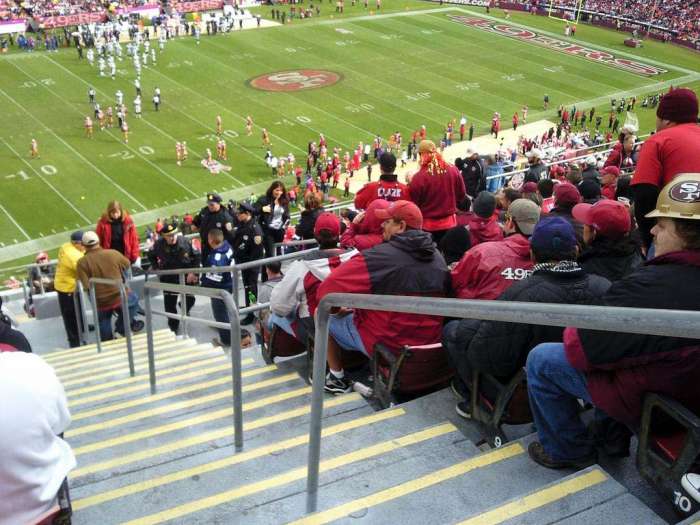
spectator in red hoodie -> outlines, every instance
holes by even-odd
[[[411,200],[407,184],[398,182],[397,176],[394,172],[396,167],[396,158],[391,152],[385,152],[379,158],[379,162],[381,174],[378,181],[374,182],[370,182],[361,188],[357,193],[355,197],[354,204],[357,209],[363,210],[367,209],[370,203],[376,199],[383,199],[390,202],[398,200]]]
[[[495,214],[496,204],[496,199],[494,194],[486,191],[481,191],[472,204],[473,214],[467,225],[470,235],[471,246],[473,247],[483,242],[502,241],[504,237],[502,229],[497,221],[497,214]]]
[[[377,217],[384,220],[384,242],[357,255],[331,272],[318,289],[317,297],[319,301],[328,294],[337,292],[444,297],[449,285],[449,272],[442,256],[437,250],[430,234],[421,230],[423,219],[420,211],[416,205],[407,201],[396,201],[387,208],[376,212]],[[326,378],[325,390],[334,393],[343,393],[351,391],[351,382],[345,377],[339,350],[359,351],[371,357],[376,343],[380,342],[396,351],[406,344],[421,345],[439,342],[441,337],[442,318],[438,316],[364,310],[349,311],[342,309],[330,319],[329,330],[328,363],[330,371]]]
[[[451,272],[453,290],[457,298],[466,299],[495,299],[513,283],[526,277],[530,274],[533,265],[530,255],[529,239],[540,217],[540,208],[532,201],[520,198],[514,201],[509,207],[504,228],[506,236],[504,240],[483,243],[467,251],[459,263]]]
[[[126,209],[123,208],[119,202],[115,200],[108,203],[107,209],[98,222],[95,230],[98,236],[102,248],[107,249],[113,249],[119,252],[123,255],[133,264],[140,258],[140,253],[139,238],[134,223]]]
[[[365,212],[359,212],[349,224],[343,233],[340,240],[341,248],[355,248],[361,251],[368,249],[382,242],[383,240],[383,221],[376,216],[376,211],[388,208],[390,203],[383,199],[378,199],[371,202]]]
[[[456,226],[456,217],[457,205],[466,195],[464,181],[458,169],[444,160],[433,142],[428,140],[423,140],[419,145],[418,150],[420,157],[420,170],[412,176],[409,185],[411,200],[416,203],[421,212],[423,219],[423,229],[433,234],[433,239],[437,244],[447,230]]]
[[[602,169],[600,173],[601,176],[600,180],[601,184],[601,194],[605,199],[616,200],[616,194],[617,182],[621,171],[615,166],[607,166]]]

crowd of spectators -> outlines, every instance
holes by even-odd
[[[43,17],[71,15],[85,13],[99,13],[124,7],[136,7],[146,4],[148,0],[0,0],[0,20],[14,19],[28,17]]]

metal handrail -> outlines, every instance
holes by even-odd
[[[318,241],[315,239],[304,239],[302,240],[294,240],[277,243],[273,245],[275,256],[279,255],[279,248],[298,246],[310,246],[317,245]]]
[[[151,393],[155,394],[156,388],[155,359],[153,337],[153,315],[161,315],[168,318],[183,319],[180,315],[152,309],[150,296],[153,290],[177,293],[183,295],[197,295],[222,300],[229,314],[229,325],[208,319],[197,318],[186,315],[190,322],[194,322],[221,329],[231,329],[231,362],[234,435],[235,448],[238,452],[243,449],[242,369],[240,339],[240,319],[238,309],[229,290],[162,283],[151,281],[147,281],[144,287],[144,303],[148,357],[149,377]]]
[[[76,280],[76,287],[73,293],[73,304],[80,342],[84,345],[87,344],[87,339],[88,325],[85,313],[84,304],[85,304],[84,297],[84,290],[80,280]],[[98,322],[97,318],[94,322]]]
[[[328,327],[331,307],[342,307],[463,318],[532,324],[550,326],[586,328],[595,330],[700,339],[700,311],[691,311],[553,304],[499,301],[449,299],[442,298],[337,293],[331,293],[321,300],[316,311],[313,374],[312,406],[309,436],[309,448],[307,482],[307,512],[315,512],[317,508],[324,387],[329,331]]]
[[[92,277],[88,280],[90,299],[92,304],[96,335],[96,344],[98,353],[102,351],[101,340],[101,334],[98,310],[95,292],[95,285],[99,284],[118,287],[120,295],[122,314],[123,327],[126,340],[128,358],[130,374],[133,378],[135,371],[132,342],[131,323],[128,308],[128,296],[124,282],[119,279],[110,279],[104,278]]]

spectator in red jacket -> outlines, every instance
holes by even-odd
[[[391,152],[385,152],[379,158],[379,162],[381,174],[378,181],[374,182],[370,182],[361,188],[357,193],[355,197],[354,204],[357,209],[366,210],[371,202],[377,199],[381,199],[392,202],[398,200],[411,200],[407,184],[399,183],[397,176],[394,172],[396,168],[396,158]]]
[[[105,249],[113,249],[119,252],[127,258],[132,264],[136,263],[140,256],[139,237],[134,223],[127,211],[117,200],[108,202],[106,211],[101,217],[96,226],[96,232],[99,238],[101,247]]]
[[[660,189],[681,173],[700,173],[700,127],[696,124],[698,117],[698,100],[696,95],[691,89],[679,88],[671,91],[661,98],[657,111],[656,127],[657,133],[646,140],[641,149],[632,184],[635,206],[635,216],[646,247],[651,243],[651,235],[650,231],[654,223],[645,216],[654,208]]]
[[[495,214],[496,204],[496,198],[494,194],[486,191],[481,191],[472,204],[473,214],[467,223],[472,247],[484,242],[502,241],[504,237],[502,229],[497,221],[497,214]]]
[[[467,251],[461,261],[451,272],[453,290],[457,298],[466,299],[495,299],[516,281],[527,277],[531,272],[533,264],[530,255],[529,239],[540,217],[540,208],[532,201],[520,198],[514,201],[509,208],[504,229],[506,236],[505,240],[483,243]]]
[[[529,445],[528,452],[533,460],[548,468],[584,468],[597,462],[597,452],[585,426],[581,420],[579,399],[592,404],[597,408],[596,426],[607,428],[615,421],[631,426],[639,426],[645,392],[653,392],[669,396],[696,413],[700,408],[700,341],[685,338],[610,332],[587,329],[565,328],[562,343],[545,343],[535,347],[527,358],[528,392],[539,440]],[[602,298],[601,305],[655,309],[697,310],[700,287],[700,191],[700,178],[696,173],[679,177],[664,187],[659,195],[656,208],[648,217],[658,220],[652,231],[656,248],[656,256],[627,277],[615,282]],[[629,433],[619,432],[617,442],[605,442],[604,447],[608,455],[625,456],[629,454]]]
[[[319,301],[328,294],[337,292],[444,297],[449,285],[449,273],[442,255],[438,252],[430,234],[421,230],[423,219],[420,211],[416,205],[407,201],[396,201],[387,208],[376,212],[377,216],[384,221],[384,242],[357,255],[331,272],[319,287],[317,295]],[[326,378],[325,390],[334,393],[342,393],[351,391],[351,383],[345,378],[340,355],[341,349],[361,352],[368,356],[373,353],[375,344],[380,342],[395,351],[406,345],[422,345],[440,342],[442,318],[438,316],[362,310],[349,311],[342,309],[330,319],[329,330],[328,363],[330,371]]]
[[[601,194],[605,199],[616,200],[616,194],[617,182],[621,171],[615,166],[606,166],[600,172]]]
[[[376,199],[370,203],[366,211],[358,213],[349,224],[343,233],[340,240],[341,248],[355,248],[361,251],[368,249],[383,242],[383,221],[376,216],[376,211],[388,208],[391,204],[383,199]]]
[[[466,195],[464,181],[458,169],[453,165],[446,162],[437,150],[435,144],[428,140],[423,140],[419,145],[418,150],[420,157],[420,170],[412,176],[409,185],[411,200],[416,203],[421,212],[423,219],[423,229],[431,233],[436,244],[445,232],[456,225],[456,217],[457,205]]]

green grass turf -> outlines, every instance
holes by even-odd
[[[405,136],[424,123],[430,137],[438,139],[447,121],[464,113],[477,127],[477,135],[487,133],[491,115],[498,110],[507,124],[512,113],[527,104],[531,107],[529,121],[554,115],[540,111],[543,93],[549,93],[552,107],[596,99],[601,112],[608,109],[607,95],[687,75],[674,69],[658,77],[648,78],[468,27],[449,20],[445,11],[379,18],[368,14],[360,5],[352,9],[348,3],[345,16],[330,18],[332,6],[324,3],[322,20],[295,21],[291,25],[202,38],[198,47],[191,37],[170,41],[156,65],[142,71],[144,119],[138,120],[133,116],[134,71],[130,61],[118,62],[118,79],[103,78],[71,49],[57,53],[12,54],[0,59],[0,115],[4,116],[0,137],[0,206],[0,242],[6,246],[94,224],[110,199],[118,199],[134,213],[156,210],[142,219],[151,221],[162,207],[170,212],[198,209],[206,192],[215,190],[239,197],[264,191],[271,178],[264,161],[259,128],[269,128],[275,155],[293,154],[302,161],[307,142],[324,132],[331,145],[347,149],[378,134],[385,137],[398,129]],[[340,73],[343,79],[333,87],[289,93],[255,91],[246,82],[257,75],[298,68],[326,69]],[[698,54],[664,44],[650,43],[639,51],[623,47],[621,34],[582,25],[576,38],[680,67],[697,69]],[[81,120],[91,112],[86,92],[92,84],[103,107],[113,104],[115,90],[122,89],[129,109],[130,141],[125,145],[118,130],[96,131],[93,140],[85,138]],[[206,147],[214,148],[212,136],[216,114],[223,116],[232,173],[211,175],[198,164]],[[511,21],[561,34],[562,22],[515,13]],[[393,0],[381,13],[439,7],[414,0]],[[175,165],[174,141],[187,140],[191,157],[183,168]],[[162,89],[162,111],[155,113],[150,101],[155,85]],[[639,111],[643,131],[653,128],[653,110]],[[39,140],[41,159],[30,160],[28,153],[31,137]],[[251,115],[257,126],[251,138],[244,135],[244,115]],[[260,13],[269,17],[269,8],[259,8]],[[19,263],[4,261],[3,267]]]

